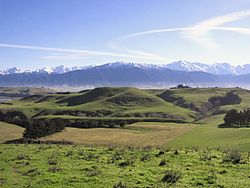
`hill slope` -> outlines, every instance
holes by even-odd
[[[24,129],[18,126],[11,124],[6,123],[4,122],[0,122],[0,128],[1,132],[0,137],[0,143],[10,140],[19,139],[17,138],[22,138],[22,134],[24,130]]]
[[[1,111],[20,111],[30,118],[34,117],[38,118],[39,116],[54,115],[67,116],[67,115],[79,117],[126,117],[163,118],[178,119],[187,121],[191,121],[195,114],[196,113],[188,109],[182,108],[163,100],[147,90],[142,90],[135,88],[109,88],[106,87],[102,88],[97,88],[89,91],[69,94],[58,94],[36,95],[25,98],[21,100],[14,101],[10,104],[4,104],[0,105]]]

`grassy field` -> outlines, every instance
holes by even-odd
[[[68,140],[80,144],[105,145],[109,144],[123,146],[131,145],[132,146],[158,146],[167,145],[175,147],[218,147],[227,148],[232,147],[247,151],[250,147],[249,129],[221,129],[216,126],[221,124],[226,111],[235,108],[239,110],[250,107],[250,91],[237,88],[206,88],[202,89],[196,88],[192,89],[174,89],[170,90],[174,96],[183,98],[188,103],[192,103],[199,107],[203,106],[211,96],[224,96],[227,92],[232,91],[240,96],[242,100],[241,104],[221,106],[217,107],[223,114],[206,117],[198,121],[193,121],[197,112],[187,108],[177,106],[157,96],[165,90],[146,90],[125,87],[119,88],[97,88],[93,90],[88,90],[77,93],[65,94],[48,94],[29,96],[21,100],[12,101],[12,105],[6,104],[0,104],[0,110],[17,110],[23,112],[30,118],[35,115],[34,119],[44,118],[48,120],[52,118],[56,118],[72,120],[81,119],[89,121],[98,119],[103,120],[131,119],[135,118],[143,120],[153,117],[159,120],[164,120],[171,121],[179,118],[196,125],[163,123],[139,123],[131,125],[127,125],[122,129],[100,128],[88,129],[66,128],[63,132],[55,134],[43,139],[60,140]]]
[[[75,144],[96,145],[106,145],[123,146],[144,147],[148,146],[155,147],[162,147],[171,140],[184,134],[194,128],[194,125],[188,124],[161,123],[154,123],[148,122],[150,123],[138,123],[131,125],[127,126],[123,129],[113,128],[98,128],[88,129],[70,128],[66,128],[63,132],[57,133],[47,137],[40,139],[43,140],[49,140],[60,141],[64,140],[74,142]]]
[[[239,128],[241,129],[233,128],[218,128],[217,125],[223,122],[223,115],[216,115],[218,116],[214,116],[207,118],[206,118],[198,122],[198,126],[197,126],[189,132],[187,132],[187,134],[181,136],[173,140],[169,143],[169,146],[176,147],[187,147],[210,148],[233,148],[245,151],[250,151],[250,129],[248,128]]]
[[[2,122],[0,122],[0,143],[10,140],[21,138],[22,138],[22,134],[24,130],[24,129],[20,127],[15,125]]]
[[[152,118],[170,121],[178,118],[189,123],[151,122],[141,122],[114,128],[93,128],[89,129],[66,127],[66,130],[39,139],[43,141],[71,141],[75,145],[46,145],[0,144],[0,187],[99,187],[182,187],[215,187],[219,188],[244,187],[250,187],[250,129],[244,128],[217,128],[222,122],[226,111],[235,108],[239,110],[250,107],[250,92],[242,89],[180,89],[170,90],[178,97],[182,97],[186,103],[192,103],[199,108],[206,104],[209,98],[216,95],[222,96],[232,90],[242,98],[242,102],[237,105],[217,106],[221,114],[208,113],[209,117],[204,117],[198,121],[194,121],[197,111],[178,106],[173,103],[167,102],[157,96],[163,90],[141,90],[133,88],[100,88],[100,89],[68,94],[48,94],[29,96],[21,100],[12,101],[7,104],[0,104],[1,111],[12,110],[21,111],[33,120],[50,120],[54,118],[59,118],[64,121],[83,120],[95,120],[140,119],[144,120]],[[20,138],[24,129],[14,125],[0,122],[0,142]]]
[[[211,96],[222,96],[226,94],[228,92],[234,90],[239,91],[238,93],[243,91],[245,91],[241,89],[223,88],[189,88],[185,89],[174,89],[170,91],[172,91],[174,96],[180,97],[184,98],[185,101],[189,103],[193,103],[195,106],[200,107],[206,103]]]
[[[110,147],[94,147],[72,146],[50,145],[6,145],[0,144],[0,172],[0,186],[4,188],[21,187],[33,187],[37,188],[41,187],[91,187],[95,188],[130,187],[180,187],[184,188],[197,187],[222,187],[227,188],[242,187],[248,187],[250,184],[250,175],[249,156],[245,153],[237,153],[241,161],[231,161],[233,152],[228,153],[215,150],[202,150],[184,149],[172,150],[146,149],[125,149]]]

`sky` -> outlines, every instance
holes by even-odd
[[[44,67],[53,67],[61,65],[71,66],[86,66],[94,64],[101,64],[119,61],[125,61],[143,63],[165,64],[180,60],[210,64],[227,62],[233,65],[250,64],[250,0],[124,0],[11,0],[0,0],[0,70],[12,67],[18,67],[24,69],[38,69]]]

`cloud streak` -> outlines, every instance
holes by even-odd
[[[210,31],[214,28],[215,30],[219,30],[230,31],[241,33],[248,34],[248,31],[244,28],[232,28],[227,27],[225,28],[219,27],[229,23],[233,22],[249,17],[250,15],[250,10],[246,10],[244,11],[236,12],[222,16],[212,18],[198,23],[191,28],[195,28],[192,30],[183,32],[183,37],[202,46],[207,47],[215,47],[220,46],[211,38],[210,33]]]
[[[205,47],[216,47],[219,45],[209,36],[210,32],[215,30],[220,31],[225,31],[234,32],[247,35],[250,35],[250,28],[240,27],[232,27],[224,26],[222,25],[240,20],[244,18],[250,17],[250,10],[246,10],[229,14],[222,16],[212,18],[198,23],[193,26],[189,27],[172,28],[151,30],[129,34],[121,37],[116,40],[112,41],[109,45],[113,50],[119,51],[119,53],[98,51],[88,50],[70,49],[62,48],[55,48],[39,46],[24,45],[12,44],[6,44],[0,43],[0,47],[5,48],[10,48],[23,49],[45,51],[61,53],[62,54],[56,54],[49,55],[42,57],[42,59],[59,60],[71,60],[84,59],[88,57],[104,56],[111,57],[117,57],[121,58],[149,60],[164,62],[168,61],[168,59],[158,55],[147,52],[129,49],[122,47],[122,43],[130,39],[143,36],[150,35],[158,33],[175,32],[180,32],[185,39],[189,40]]]
[[[82,57],[91,56],[100,56],[119,57],[128,58],[145,59],[152,60],[155,58],[153,57],[144,55],[137,55],[122,53],[116,53],[97,51],[85,50],[71,49],[59,48],[55,48],[36,46],[24,45],[10,44],[6,44],[0,43],[0,47],[7,48],[25,49],[34,50],[45,51],[58,52],[76,54],[79,58],[81,54]],[[50,56],[47,56],[47,60],[49,57]]]
[[[250,10],[245,10],[247,11],[242,11],[233,13],[226,15],[213,18],[200,22],[194,25],[195,26],[187,27],[173,28],[161,29],[151,30],[140,32],[129,34],[119,38],[118,40],[112,42],[110,46],[114,49],[117,49],[121,51],[128,52],[136,52],[138,51],[127,50],[123,48],[120,47],[121,44],[127,40],[137,37],[138,37],[160,33],[171,32],[181,32],[183,37],[193,42],[195,42],[204,47],[217,47],[218,45],[210,36],[210,31],[214,30],[221,31],[225,31],[234,32],[247,35],[250,35],[250,28],[240,27],[231,27],[221,26],[227,23],[228,23],[240,20],[244,18],[250,17]],[[138,52],[141,53],[143,52]],[[151,55],[153,54],[148,54]]]

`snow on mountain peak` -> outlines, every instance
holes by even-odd
[[[182,60],[180,61],[173,62],[169,64],[154,64],[138,63],[123,61],[121,61],[113,63],[109,63],[101,65],[79,66],[69,67],[62,65],[50,68],[49,67],[45,67],[40,69],[34,70],[26,70],[24,71],[16,67],[10,68],[11,69],[0,70],[0,75],[4,75],[22,73],[32,73],[57,74],[61,74],[73,71],[86,69],[95,67],[114,68],[127,67],[131,68],[150,69],[159,69],[166,68],[174,70],[191,72],[192,71],[199,71],[217,75],[236,75],[249,74],[250,72],[250,64],[243,65],[233,66],[227,63],[217,63],[210,65],[205,64],[197,62],[190,62]]]
[[[199,71],[206,72],[211,74],[220,75],[228,75],[226,74],[234,75],[238,75],[242,73],[240,72],[249,73],[250,73],[250,64],[249,66],[249,70],[244,72],[244,68],[230,65],[229,63],[217,63],[210,65],[205,64],[201,63],[195,63],[184,61],[179,61],[171,63],[167,65],[166,66],[166,67],[174,70],[187,71]],[[241,70],[241,71],[238,70],[242,69]]]

